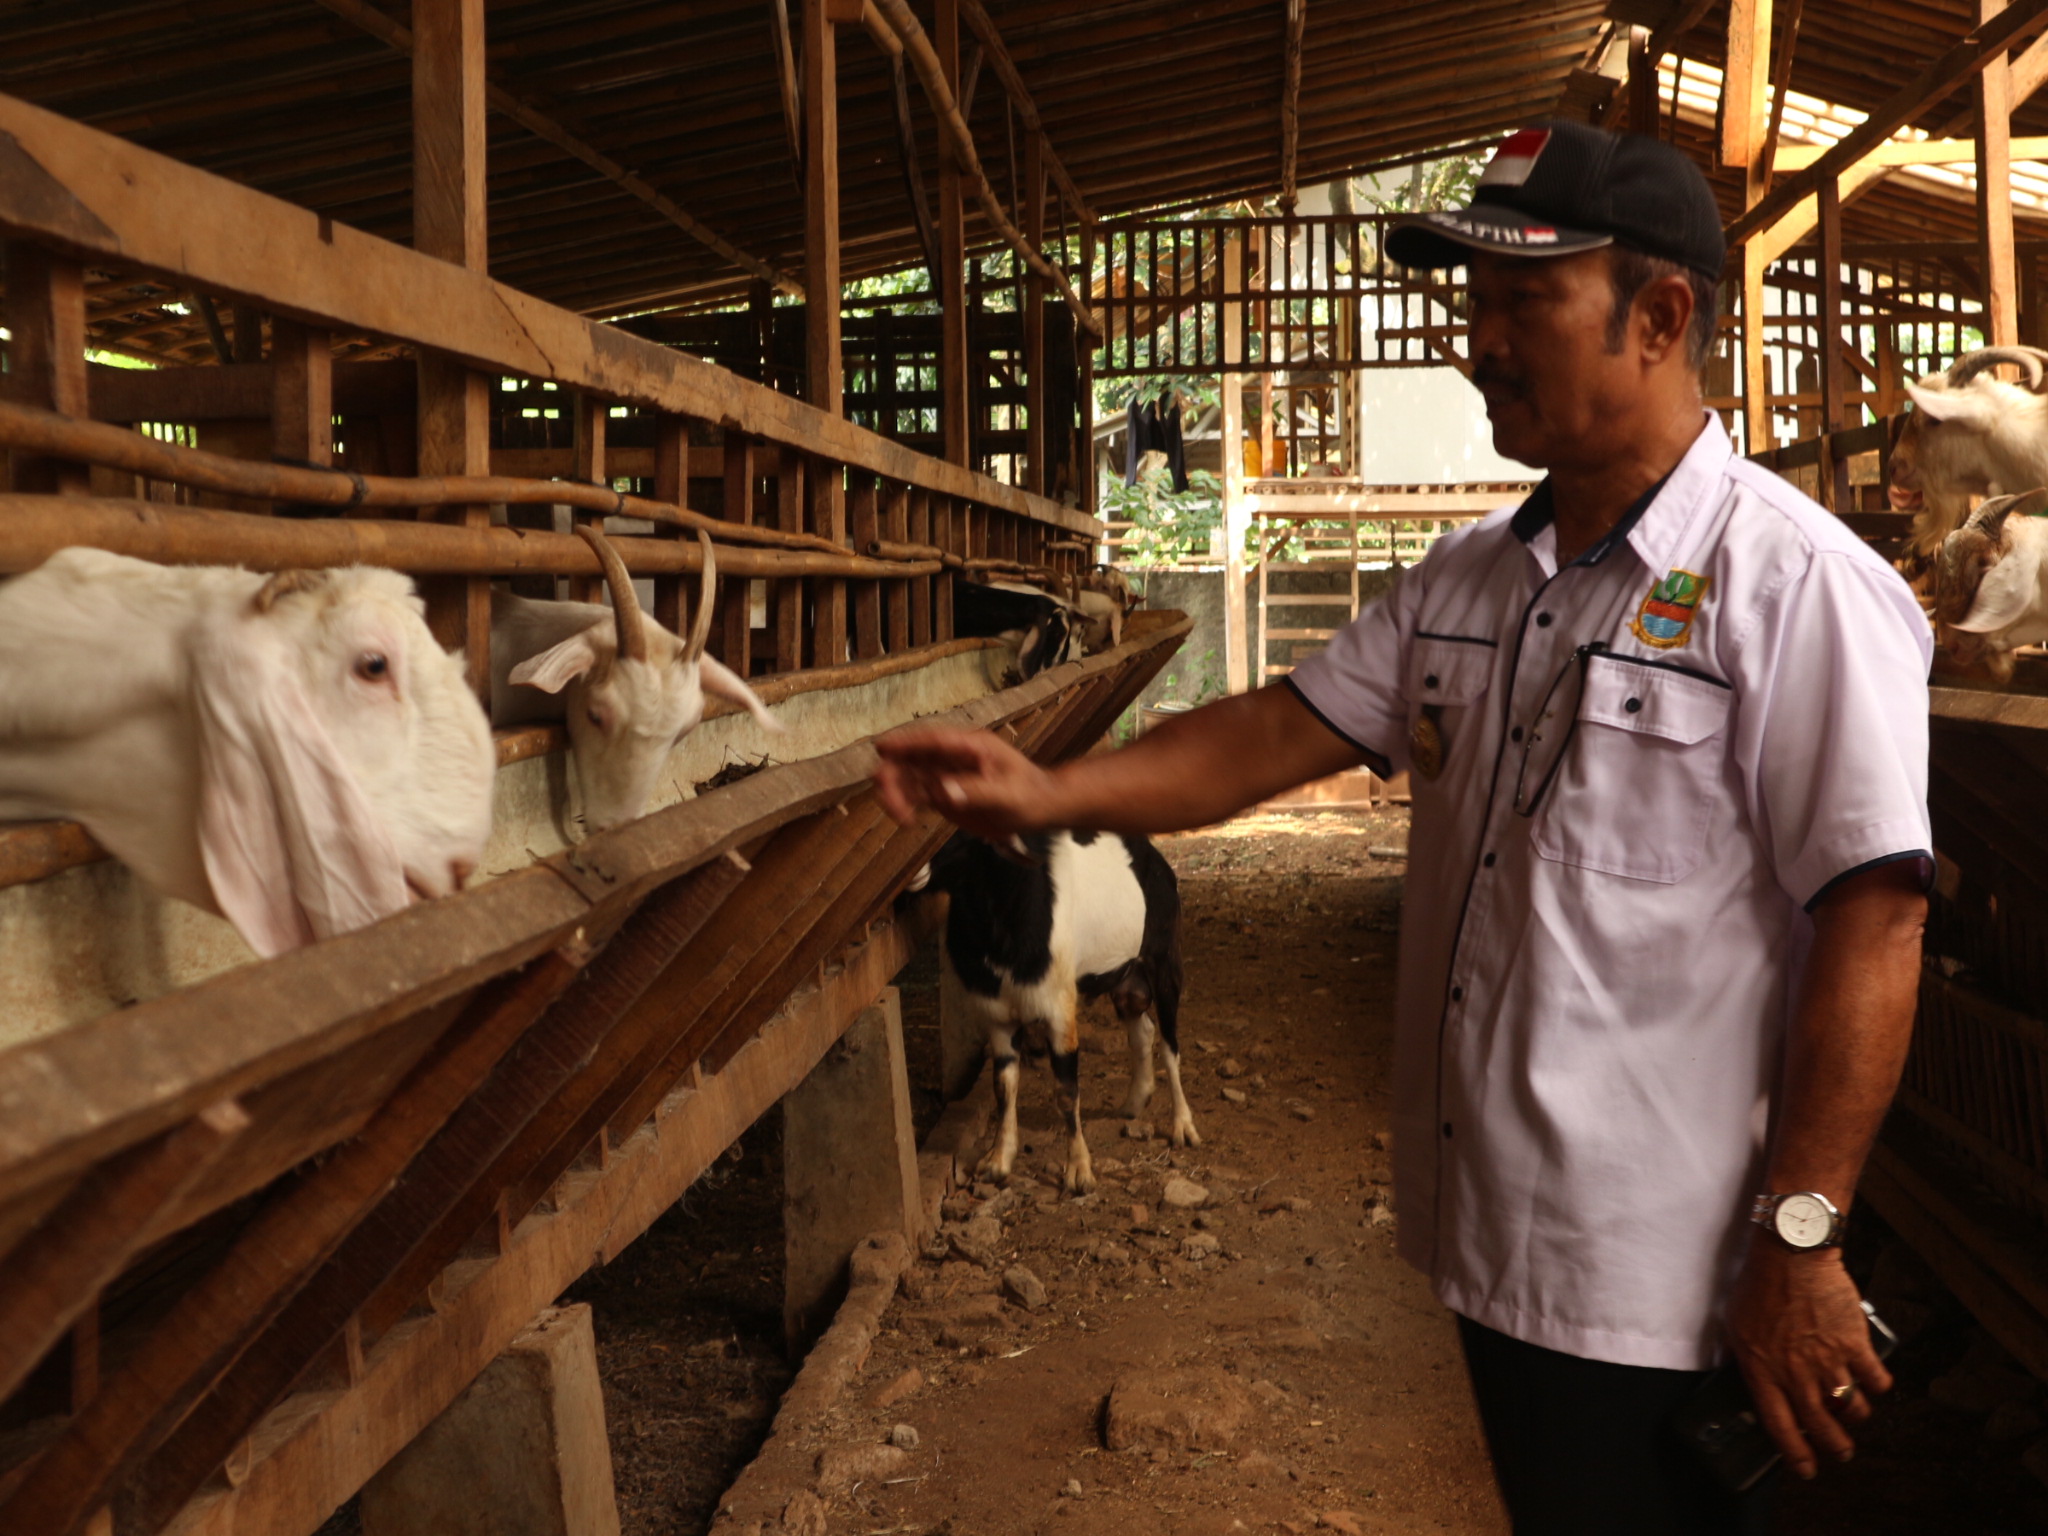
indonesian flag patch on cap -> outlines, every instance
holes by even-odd
[[[1500,144],[1479,179],[1478,186],[1520,186],[1526,182],[1538,159],[1551,137],[1550,129],[1529,128],[1516,131]]]

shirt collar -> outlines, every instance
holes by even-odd
[[[1663,570],[1708,491],[1719,479],[1734,450],[1717,414],[1708,410],[1701,432],[1675,467],[1626,510],[1614,527],[1579,556],[1575,565],[1599,565],[1624,541],[1651,570]],[[1555,520],[1552,486],[1547,476],[1511,517],[1510,529],[1521,542],[1528,544]]]

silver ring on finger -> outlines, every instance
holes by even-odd
[[[1852,1381],[1831,1389],[1828,1395],[1835,1403],[1845,1405],[1855,1394],[1857,1390],[1856,1384]]]

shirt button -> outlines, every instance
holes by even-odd
[[[1451,997],[1453,1002],[1461,1002],[1463,997],[1463,990],[1461,986],[1454,986],[1451,992]]]
[[[1632,697],[1626,700],[1624,707],[1626,711],[1632,714],[1638,712],[1641,708],[1641,699],[1636,697]]]
[[[1438,677],[1434,674],[1425,676],[1424,683],[1425,688],[1434,689],[1438,687],[1439,683]]]
[[[1551,613],[1543,612],[1538,614],[1536,621],[1539,628],[1549,628],[1553,621]]]
[[[1515,726],[1511,731],[1511,741],[1515,743],[1519,743],[1523,740],[1524,734],[1523,728],[1519,726]]]
[[[1442,1134],[1447,1139],[1452,1138],[1452,1124],[1449,1122],[1444,1122],[1442,1126]]]
[[[1484,855],[1483,862],[1484,867],[1491,868],[1495,866],[1496,862],[1496,853],[1489,851]]]

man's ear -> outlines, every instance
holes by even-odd
[[[1692,286],[1687,278],[1675,274],[1653,279],[1640,290],[1633,303],[1641,328],[1641,342],[1646,358],[1659,363],[1674,352],[1683,354],[1692,322],[1695,304]]]

